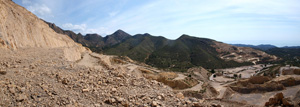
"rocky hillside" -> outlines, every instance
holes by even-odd
[[[246,47],[255,48],[253,49],[258,49],[262,50],[268,54],[277,56],[278,57],[282,59],[277,63],[287,64],[296,66],[300,66],[300,60],[299,62],[300,56],[300,50],[299,46],[289,46],[281,47],[277,47],[273,45],[256,45],[258,46],[252,45],[236,44],[232,44],[235,46]]]
[[[277,56],[268,54],[268,53],[258,50],[248,47],[240,47],[234,46],[227,44],[215,41],[215,45],[213,45],[217,50],[219,54],[219,57],[225,60],[233,60],[239,62],[250,62],[255,63],[253,64],[260,63],[273,62],[279,60],[279,59]]]
[[[129,34],[121,30],[117,30],[117,31],[110,35],[105,36],[107,37],[102,37],[101,35],[95,34],[89,34],[83,35],[79,33],[77,34],[72,31],[68,30],[64,30],[60,28],[53,23],[52,23],[45,21],[45,23],[47,23],[49,27],[53,29],[56,32],[60,34],[68,35],[71,38],[76,42],[81,44],[84,46],[89,47],[92,51],[97,52],[102,52],[104,48],[110,47],[115,45],[119,43],[124,41],[126,39],[132,37]]]
[[[264,51],[267,50],[274,48],[278,48],[276,46],[268,44],[254,45],[238,44],[232,44],[230,45],[241,47],[250,47],[255,49],[259,49]]]
[[[245,47],[240,47],[234,46],[209,39],[203,38],[194,37],[187,35],[183,35],[175,40],[170,40],[160,36],[154,36],[147,33],[134,35],[132,36],[121,30],[119,30],[114,33],[105,37],[101,37],[100,35],[96,34],[88,34],[83,38],[88,41],[91,45],[87,46],[93,51],[112,55],[127,56],[134,60],[148,64],[159,68],[168,69],[175,71],[185,71],[190,68],[196,66],[202,66],[209,69],[218,68],[223,68],[239,66],[253,64],[261,62],[268,62],[278,60],[277,56],[273,56],[259,50],[254,49]],[[57,29],[50,24],[49,24],[57,33],[63,33],[59,30],[55,30]],[[80,34],[78,37],[82,38]]]

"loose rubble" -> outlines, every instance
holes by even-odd
[[[0,106],[80,106],[123,106],[127,107],[132,106],[152,106],[156,107],[161,106],[171,106],[184,105],[186,102],[183,96],[177,97],[172,91],[172,89],[166,86],[161,83],[146,79],[142,77],[138,78],[134,75],[132,75],[120,69],[109,70],[107,69],[96,69],[92,67],[88,67],[79,65],[74,62],[70,62],[61,57],[63,55],[62,50],[58,48],[59,49],[22,49],[15,51],[1,50],[0,57],[0,69],[1,67],[0,76]],[[6,69],[10,72],[8,73],[2,69]],[[17,65],[15,66],[6,66],[8,65]]]

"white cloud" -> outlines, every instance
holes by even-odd
[[[36,15],[42,18],[45,18],[54,17],[52,14],[52,10],[46,5],[44,3],[34,2],[30,0],[22,0],[22,4],[30,11]]]
[[[52,17],[51,13],[52,15],[52,12],[50,8],[49,8],[45,5],[34,4],[34,5],[29,6],[28,9],[30,11],[36,15],[42,17],[42,18],[45,17]]]
[[[106,27],[93,28],[91,29],[87,28],[87,25],[85,24],[76,25],[76,24],[67,23],[62,25],[63,29],[67,30],[71,30],[75,32],[75,33],[88,34],[96,33],[101,35],[103,36],[111,34],[113,32],[115,32],[111,30]]]
[[[80,32],[85,33],[87,29],[85,28],[87,28],[86,24],[81,24],[79,25],[68,23],[64,24],[61,26],[65,29],[72,30],[76,32]]]

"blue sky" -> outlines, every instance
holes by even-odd
[[[184,34],[200,37],[209,38],[228,43],[259,44],[271,44],[279,46],[291,46],[300,45],[300,0],[12,0],[27,9],[46,21],[52,22],[66,30],[72,30],[76,32],[80,32],[84,34],[89,33],[97,33],[103,36],[110,34],[119,29],[122,29],[130,34],[147,33],[158,36],[163,36],[170,39],[175,39]]]

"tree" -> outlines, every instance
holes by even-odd
[[[234,74],[234,78],[237,78],[238,75],[236,74]]]
[[[215,73],[215,70],[213,69],[212,68],[211,73]]]
[[[243,77],[241,76],[243,75],[239,74],[239,78]]]

